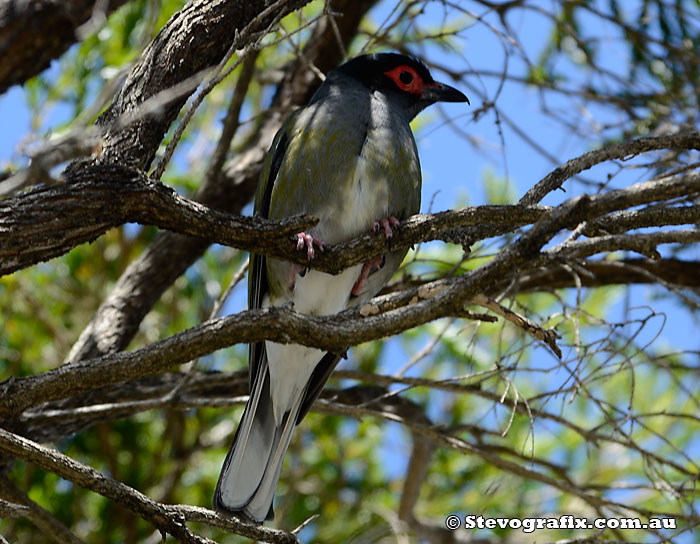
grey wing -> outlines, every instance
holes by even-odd
[[[269,217],[269,212],[272,190],[288,145],[288,137],[283,126],[275,139],[270,154],[270,158],[265,164],[261,173],[260,185],[255,203],[255,214],[265,218]],[[263,299],[269,288],[267,274],[267,261],[265,255],[250,254],[250,261],[248,298],[248,308],[253,309],[261,308]],[[265,348],[263,342],[250,343],[249,354],[249,390],[251,390],[255,379],[258,373]]]

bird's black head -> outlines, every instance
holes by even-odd
[[[378,53],[359,56],[339,66],[335,70],[350,76],[364,84],[372,91],[378,90],[390,96],[396,101],[407,111],[409,119],[413,119],[418,113],[428,106],[437,102],[469,102],[468,98],[461,92],[447,85],[434,81],[427,67],[418,59],[400,54],[394,53]]]

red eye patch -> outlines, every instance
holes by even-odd
[[[420,94],[425,87],[424,81],[414,68],[406,65],[402,65],[384,73],[403,91],[414,94]]]

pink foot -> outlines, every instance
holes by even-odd
[[[393,237],[393,229],[398,229],[400,223],[398,219],[394,216],[390,216],[379,221],[375,221],[373,225],[373,231],[377,233],[383,230],[386,239],[389,240]]]
[[[314,236],[303,232],[301,232],[296,235],[297,241],[297,250],[301,250],[306,249],[307,257],[310,260],[314,259],[314,253],[315,255],[314,244],[319,250],[324,251],[324,245],[322,241]]]
[[[357,296],[365,289],[368,278],[371,273],[382,268],[385,262],[385,256],[383,255],[374,258],[364,263],[359,276],[351,290],[352,296]],[[398,228],[400,224],[399,220],[395,216],[390,216],[379,221],[375,221],[372,228],[373,232],[378,233],[382,230],[385,237],[389,244],[391,250],[391,240],[393,237],[393,230]]]
[[[297,250],[306,250],[308,260],[313,260],[315,253],[314,245],[320,250],[324,252],[324,245],[322,241],[314,236],[305,232],[301,232],[295,235],[297,243],[296,246]],[[292,262],[289,269],[289,274],[287,280],[287,284],[290,290],[293,290],[295,285],[297,275],[303,276],[307,273],[307,268],[301,265]]]
[[[352,288],[351,293],[354,296],[358,296],[365,288],[369,276],[373,271],[381,269],[384,266],[385,256],[378,256],[364,263],[359,276]]]

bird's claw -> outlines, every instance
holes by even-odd
[[[308,234],[304,232],[301,232],[296,235],[297,242],[296,249],[300,251],[306,249],[307,256],[308,260],[313,260],[315,253],[314,246],[316,246],[320,251],[324,251],[324,245],[322,241],[311,234]]]
[[[352,296],[357,296],[365,289],[369,275],[376,270],[380,270],[385,265],[385,255],[380,255],[364,263],[361,272],[351,290]],[[378,233],[382,230],[388,243],[391,250],[391,241],[393,237],[393,230],[398,229],[400,223],[398,219],[392,215],[388,217],[374,222],[372,228],[373,232]]]
[[[365,288],[368,278],[373,271],[381,269],[385,263],[385,257],[384,255],[378,256],[364,263],[359,276],[352,288],[351,293],[354,296],[358,296]]]
[[[396,217],[390,216],[379,221],[375,221],[373,225],[373,231],[377,233],[383,230],[386,239],[391,240],[393,236],[393,230],[399,228],[400,222]]]
[[[300,251],[305,249],[308,261],[314,260],[315,252],[314,246],[321,251],[324,251],[324,245],[322,241],[311,234],[301,232],[295,235],[296,241],[296,249]],[[294,263],[289,266],[289,274],[287,280],[287,285],[290,290],[294,289],[297,275],[303,278],[306,274],[309,268],[299,264]]]

